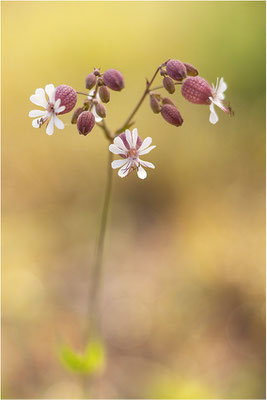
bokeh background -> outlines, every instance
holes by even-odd
[[[134,174],[123,180],[114,175],[113,199],[107,234],[100,311],[102,336],[107,355],[105,371],[90,378],[89,397],[96,398],[264,398],[265,388],[265,2],[2,2],[2,325],[2,398],[86,398],[82,377],[65,369],[58,359],[58,346],[63,342],[78,352],[84,349],[83,327],[87,319],[87,300],[92,262],[105,184],[108,143],[99,127],[86,137],[79,136],[68,115],[61,117],[67,127],[49,138],[44,129],[33,129],[27,113],[34,108],[29,99],[36,89],[49,83],[70,85],[77,90],[84,90],[84,78],[95,67],[120,69],[124,76],[127,87],[120,93],[112,92],[112,100],[107,106],[107,123],[113,129],[118,128],[135,105],[143,90],[146,77],[151,77],[156,67],[168,58],[177,58],[193,64],[208,81],[213,82],[222,75],[228,84],[227,96],[236,114],[231,118],[219,111],[219,124],[211,126],[208,107],[191,104],[181,97],[179,90],[172,96],[185,120],[180,129],[167,124],[160,116],[152,114],[147,100],[135,119],[141,137],[151,136],[157,148],[145,158],[156,164],[156,169],[148,171],[148,180],[140,181]]]

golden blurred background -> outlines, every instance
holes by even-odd
[[[126,88],[120,93],[112,92],[112,100],[107,106],[107,124],[115,130],[123,123],[144,90],[145,78],[150,78],[159,64],[171,57],[192,63],[210,83],[223,76],[228,85],[226,95],[236,114],[232,119],[219,110],[219,124],[211,126],[208,107],[189,104],[178,91],[172,96],[184,119],[184,126],[177,128],[166,123],[161,116],[152,113],[147,100],[135,118],[140,137],[152,136],[156,149],[145,158],[156,165],[156,170],[148,170],[148,179],[141,181],[133,173],[126,180],[114,175],[113,199],[106,240],[100,315],[103,339],[107,355],[105,371],[91,379],[90,398],[176,398],[180,399],[241,398],[265,398],[265,2],[2,2],[2,342],[2,398],[39,399],[85,398],[81,376],[66,370],[58,360],[58,345],[64,342],[77,351],[83,351],[82,329],[86,318],[89,277],[105,184],[108,143],[99,127],[85,137],[79,135],[68,114],[61,117],[67,126],[50,137],[41,129],[33,129],[27,113],[35,108],[29,100],[36,88],[52,83],[56,86],[64,83],[84,92],[84,77],[95,67],[118,69],[124,74]]]

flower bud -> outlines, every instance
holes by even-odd
[[[74,89],[71,87],[67,85],[61,85],[56,88],[55,96],[55,100],[61,99],[60,106],[65,106],[65,110],[58,114],[64,114],[69,112],[75,107],[77,100],[77,95]]]
[[[108,103],[110,99],[110,92],[106,86],[101,86],[99,90],[99,96],[100,98],[103,103]]]
[[[166,97],[162,99],[162,104],[164,105],[165,104],[169,104],[174,106],[175,107],[176,107],[173,101],[170,99]]]
[[[93,73],[89,73],[91,74],[88,74],[85,81],[85,85],[87,89],[91,89],[95,86],[97,79],[95,74]]]
[[[106,110],[105,106],[101,103],[97,103],[96,106],[96,112],[101,118],[105,118],[106,116]]]
[[[184,97],[189,101],[196,104],[209,104],[212,102],[209,98],[213,96],[213,91],[211,87],[208,82],[204,79],[200,77],[196,76],[198,77],[188,77],[183,83],[181,88],[181,92]]]
[[[177,109],[177,108],[172,105],[168,104],[166,104],[162,107],[161,114],[165,120],[169,123],[178,127],[182,125],[183,121],[183,120],[180,113]]]
[[[79,116],[77,120],[77,127],[79,134],[81,134],[85,136],[92,130],[95,124],[95,119],[93,115],[90,111],[83,111]]]
[[[77,120],[79,116],[84,110],[83,108],[77,108],[74,112],[72,116],[71,121],[72,124],[76,124],[77,122]]]
[[[161,111],[161,107],[159,101],[152,95],[150,95],[150,106],[153,112],[157,114],[158,113]]]
[[[124,87],[124,80],[122,74],[118,71],[114,69],[110,69],[106,71],[103,76],[103,80],[106,86],[115,91],[121,91]]]
[[[163,85],[166,90],[171,94],[173,94],[175,91],[175,86],[173,81],[170,77],[166,76],[163,79]]]
[[[99,76],[100,74],[100,69],[94,69],[93,73],[94,73],[95,76]]]
[[[178,60],[169,60],[166,65],[166,70],[168,75],[173,79],[177,81],[183,80],[186,76],[186,68],[182,62]]]
[[[184,63],[185,68],[186,66],[186,71],[188,76],[196,76],[198,75],[198,71],[195,67],[188,63]]]

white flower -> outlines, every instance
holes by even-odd
[[[93,105],[90,111],[91,111],[95,118],[95,122],[99,123],[100,122],[101,122],[103,118],[100,117],[96,112],[96,107],[94,103]],[[90,100],[92,99],[94,95],[95,89],[94,89],[89,92],[88,99]],[[98,102],[100,99],[99,94],[97,93],[96,97],[95,98]]]
[[[148,137],[144,139],[143,144],[138,134],[136,127],[131,133],[128,129],[123,133],[114,139],[114,144],[109,145],[109,149],[112,153],[120,155],[123,159],[115,160],[111,163],[113,169],[119,168],[118,175],[122,178],[128,175],[132,170],[137,170],[137,174],[140,179],[144,179],[147,177],[147,173],[143,167],[156,168],[152,163],[146,161],[142,161],[139,157],[149,152],[157,146],[150,146],[152,142],[152,138]]]
[[[212,83],[213,92],[214,92],[212,97],[208,97],[211,101],[210,108],[210,114],[209,121],[213,124],[217,123],[218,119],[219,119],[216,113],[214,108],[214,104],[218,106],[220,108],[225,112],[229,114],[230,112],[230,108],[225,106],[224,102],[223,101],[225,97],[224,93],[227,88],[227,85],[222,77],[219,82],[219,78],[217,78],[217,82],[215,88],[213,84]]]
[[[55,100],[55,94],[56,90],[53,84],[49,84],[45,86],[45,91],[41,88],[36,89],[35,94],[30,97],[30,101],[36,105],[43,107],[46,111],[38,110],[33,110],[29,112],[29,117],[35,118],[32,122],[32,126],[35,128],[39,128],[47,121],[47,125],[46,132],[48,135],[52,135],[54,131],[54,124],[59,129],[64,129],[64,123],[56,115],[65,110],[65,106],[60,106],[61,99]],[[46,97],[45,92],[47,93],[48,101]]]

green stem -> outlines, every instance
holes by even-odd
[[[150,88],[159,71],[161,67],[162,66],[158,67],[149,83],[147,80],[146,88],[141,98],[132,112],[125,122],[122,126],[122,127],[118,129],[115,133],[115,135],[116,135],[121,132],[124,131],[129,124],[136,113],[139,109],[147,95],[150,91]]]
[[[102,210],[100,228],[93,267],[91,280],[92,284],[90,298],[90,326],[91,336],[95,335],[99,329],[98,324],[98,299],[101,280],[103,261],[103,253],[105,236],[106,232],[107,222],[110,206],[111,195],[112,187],[112,181],[113,171],[110,165],[113,159],[113,155],[108,149],[108,154],[107,177],[105,193],[104,198],[104,202]]]

